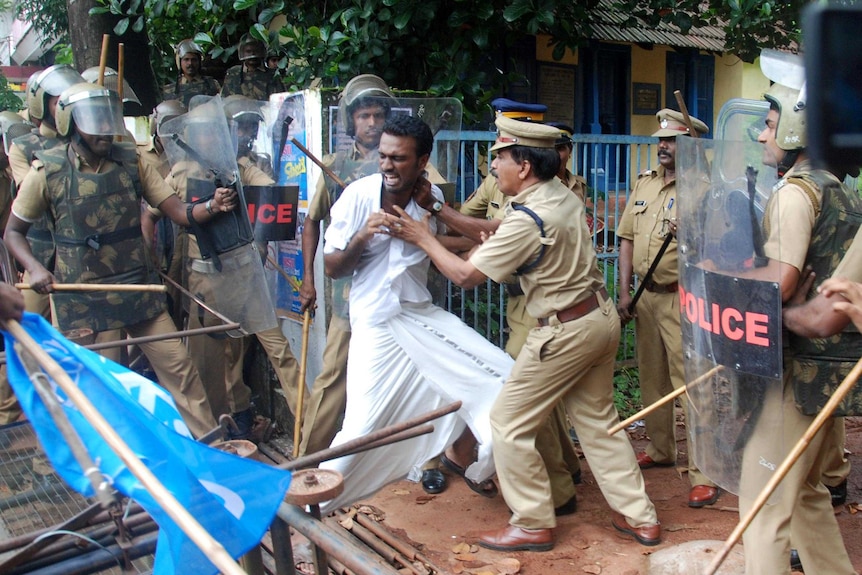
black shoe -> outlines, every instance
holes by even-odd
[[[790,566],[792,570],[805,572],[804,571],[800,558],[796,549],[791,549],[790,554]]]
[[[832,506],[835,507],[842,505],[846,502],[847,496],[847,481],[846,478],[843,482],[836,486],[826,486],[831,495]]]
[[[579,469],[571,475],[572,479],[572,480],[575,485],[580,485],[582,481],[582,473],[580,469]]]
[[[237,432],[229,432],[229,440],[246,440],[250,437],[254,424],[254,415],[251,408],[248,408],[240,412],[233,414],[232,417],[237,427]]]
[[[438,494],[444,491],[447,487],[447,481],[445,476],[439,469],[428,469],[423,471],[421,480],[421,484],[424,491],[429,494]]]
[[[577,510],[577,502],[576,497],[577,496],[573,495],[570,500],[559,506],[555,508],[555,516],[564,516],[574,514]]]

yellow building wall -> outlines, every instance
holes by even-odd
[[[540,35],[536,37],[536,57],[537,61],[569,65],[578,65],[578,56],[576,52],[566,49],[564,56],[560,61],[553,58],[553,47],[549,45],[550,36],[546,35]]]
[[[659,104],[659,109],[663,108],[666,100],[666,89],[665,83],[666,73],[665,67],[667,47],[657,46],[650,50],[644,49],[632,44],[631,49],[631,84],[638,83],[659,84],[661,88]],[[630,109],[630,117],[631,135],[648,136],[657,130],[657,126],[655,114],[632,114]],[[630,100],[634,101],[634,95],[631,91],[633,87],[630,87]]]

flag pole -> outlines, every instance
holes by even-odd
[[[53,358],[48,355],[17,321],[9,319],[1,322],[4,328],[33,356],[42,368],[64,392],[86,419],[126,465],[131,472],[162,506],[167,514],[221,572],[227,575],[248,575],[214,537],[205,529],[143,463]]]

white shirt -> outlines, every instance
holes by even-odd
[[[401,312],[401,303],[425,303],[431,301],[431,295],[427,287],[427,274],[430,261],[425,252],[413,245],[385,234],[376,234],[367,244],[354,271],[349,299],[351,325],[353,329],[360,324],[372,325],[384,322]],[[346,188],[331,210],[331,222],[325,234],[324,254],[331,254],[346,248],[353,236],[363,228],[371,214],[381,210],[382,174],[376,174],[355,181]],[[405,210],[413,219],[421,220],[427,212],[411,199]],[[443,194],[437,186],[432,185],[432,192],[438,200],[443,201]],[[430,219],[431,232],[437,234],[439,225],[435,217]]]

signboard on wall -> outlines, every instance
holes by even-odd
[[[576,78],[576,67],[539,64],[538,103],[546,105],[548,109],[545,116],[546,120],[561,122],[574,127],[574,110]]]
[[[649,83],[633,83],[632,114],[637,115],[651,115],[658,112],[661,99],[661,85]]]

